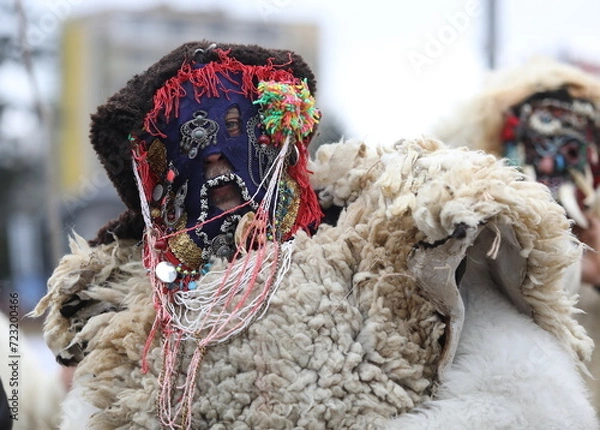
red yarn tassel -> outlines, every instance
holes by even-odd
[[[299,160],[295,165],[288,168],[288,175],[298,183],[300,190],[300,203],[297,216],[296,221],[289,234],[290,237],[300,229],[304,230],[309,234],[311,229],[316,229],[320,223],[323,213],[319,204],[317,196],[310,183],[309,176],[309,172],[307,168],[308,152],[306,145],[301,143],[297,145],[299,153]]]

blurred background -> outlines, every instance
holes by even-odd
[[[256,43],[267,47],[292,49],[307,59],[318,77],[317,101],[325,115],[317,143],[353,137],[372,142],[391,142],[403,137],[425,134],[461,100],[476,93],[489,70],[517,65],[536,55],[551,56],[577,65],[593,73],[600,73],[600,25],[600,2],[581,0],[428,0],[424,1],[246,0],[210,1],[97,0],[0,0],[0,302],[5,307],[9,291],[18,291],[20,299],[19,310],[23,314],[31,310],[44,293],[46,280],[62,254],[67,251],[67,238],[72,230],[88,239],[123,208],[88,143],[89,115],[129,79],[183,42],[206,38],[217,42]]]

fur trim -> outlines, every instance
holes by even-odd
[[[451,117],[439,124],[433,134],[452,147],[466,146],[472,149],[480,149],[500,157],[504,156],[501,135],[506,113],[511,107],[520,103],[535,93],[566,88],[571,96],[591,100],[596,106],[600,106],[600,81],[591,75],[573,66],[562,64],[546,58],[538,58],[517,69],[497,72],[491,75],[484,91],[458,108]]]
[[[99,230],[95,238],[88,241],[91,246],[95,246],[107,244],[115,241],[116,239],[141,241],[142,239],[144,227],[144,222],[141,214],[126,210],[117,218],[111,221]]]
[[[90,318],[106,314],[111,315],[122,310],[122,304],[128,291],[126,281],[131,264],[137,265],[141,258],[141,251],[131,242],[123,241],[91,248],[80,236],[74,236],[69,242],[72,254],[65,255],[48,281],[48,293],[30,314],[34,317],[38,317],[48,310],[44,325],[44,335],[48,345],[61,364],[75,365],[82,359],[86,344],[95,333],[89,331],[92,324],[88,324]]]
[[[356,141],[323,146],[311,168],[323,202],[345,206],[335,226],[322,225],[313,237],[298,233],[290,272],[272,298],[267,313],[233,341],[209,348],[200,368],[197,395],[194,401],[192,428],[334,428],[357,429],[382,426],[391,416],[407,412],[429,398],[434,386],[445,324],[432,303],[425,297],[407,267],[408,257],[417,244],[426,242],[434,246],[439,240],[461,240],[452,236],[458,224],[471,228],[493,221],[512,224],[528,262],[528,274],[521,289],[536,322],[557,337],[569,353],[587,359],[593,343],[571,317],[573,303],[559,286],[566,267],[580,257],[578,242],[570,234],[564,213],[541,184],[525,180],[520,173],[481,153],[449,149],[435,140],[402,141],[390,148],[373,148]],[[55,352],[68,348],[79,335],[83,358],[75,375],[75,382],[85,402],[101,411],[87,417],[66,418],[65,424],[79,425],[89,419],[89,428],[159,428],[155,405],[162,362],[158,336],[148,355],[149,373],[141,373],[142,350],[154,319],[151,288],[135,247],[121,243],[95,248],[76,240],[72,255],[65,257],[49,282],[49,292],[35,311],[51,308],[45,328],[47,340]],[[58,309],[74,294],[83,295],[97,299],[96,310],[105,300],[111,310],[83,319],[91,311],[83,307],[66,319]],[[81,267],[91,268],[91,260],[99,262],[82,286]],[[189,356],[180,364],[182,375],[187,371]],[[184,352],[193,352],[195,345],[184,344]],[[65,335],[70,329],[78,335]]]

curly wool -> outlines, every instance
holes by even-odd
[[[367,428],[371,425],[380,425],[389,417],[408,410],[430,396],[444,325],[434,308],[419,295],[414,281],[406,277],[406,259],[411,247],[405,237],[412,234],[410,220],[401,218],[386,219],[378,194],[375,190],[348,207],[335,227],[323,226],[313,238],[297,234],[293,263],[284,283],[273,297],[266,315],[231,343],[210,348],[200,368],[197,399],[194,404],[193,428]],[[149,355],[150,372],[144,376],[140,370],[141,351],[153,320],[152,292],[141,263],[120,266],[116,260],[113,269],[124,274],[107,285],[120,293],[125,292],[119,312],[103,314],[91,319],[86,326],[93,326],[95,331],[83,329],[76,341],[85,346],[86,356],[78,367],[75,378],[84,386],[83,394],[88,402],[101,410],[90,419],[90,428],[158,428],[155,403],[158,390],[157,381],[161,366],[159,345],[154,345]],[[137,249],[114,244],[97,248],[75,247],[72,255],[63,260],[50,284],[52,298],[45,299],[39,311],[51,301],[60,304],[57,279],[82,265],[71,260],[76,257],[85,262],[110,255],[130,252],[134,261]],[[49,322],[47,329],[54,351],[57,343],[58,324]],[[103,277],[88,284],[90,294],[103,294]],[[63,348],[70,349],[74,340],[64,338]],[[194,345],[187,345],[189,353]]]
[[[474,229],[490,220],[512,225],[523,249],[522,253],[527,259],[527,276],[521,288],[523,296],[532,309],[535,322],[556,336],[577,361],[589,362],[594,345],[583,328],[572,316],[579,311],[574,307],[578,297],[564,292],[562,286],[564,277],[571,266],[578,263],[583,249],[581,243],[571,234],[569,222],[562,207],[555,202],[545,186],[529,179],[516,169],[505,165],[490,155],[464,148],[452,149],[436,140],[432,140],[402,141],[396,144],[397,153],[390,149],[371,152],[370,162],[358,167],[356,161],[361,157],[354,157],[354,164],[345,175],[340,167],[340,159],[353,159],[352,153],[360,154],[370,148],[357,143],[349,144],[327,145],[317,155],[317,162],[310,167],[315,173],[315,185],[327,204],[344,205],[356,198],[378,159],[383,171],[376,184],[385,198],[386,217],[412,217],[423,240],[431,243],[450,237],[459,223]]]
[[[89,319],[101,315],[106,319],[122,309],[127,290],[124,283],[131,265],[138,265],[141,257],[139,252],[131,253],[131,241],[122,241],[120,248],[104,244],[93,249],[80,237],[75,237],[70,240],[70,248],[77,251],[64,257],[48,281],[48,293],[40,301],[32,314],[38,316],[47,309],[49,310],[44,323],[44,336],[47,344],[51,350],[67,366],[72,358],[77,362],[81,359],[82,351],[80,346],[86,330],[90,330]],[[64,306],[67,301],[75,306],[81,306],[85,309],[76,312],[74,318],[69,318],[64,315]],[[95,288],[88,288],[91,284]],[[76,355],[80,359],[74,359]]]
[[[528,260],[528,274],[521,290],[534,312],[533,319],[561,340],[568,352],[587,360],[593,344],[571,317],[573,303],[560,288],[560,279],[569,263],[576,261],[580,251],[562,211],[540,184],[526,181],[519,173],[480,153],[448,149],[435,140],[404,141],[391,148],[372,148],[355,141],[322,146],[311,169],[324,206],[335,204],[344,207],[336,226],[323,225],[311,239],[303,233],[297,234],[292,265],[284,282],[273,296],[267,313],[233,341],[209,349],[199,371],[197,396],[194,401],[192,428],[236,429],[261,428],[361,429],[382,427],[391,417],[407,412],[432,396],[445,324],[433,306],[423,295],[407,267],[408,255],[416,244],[449,238],[459,223],[473,228],[492,219],[512,222]],[[139,249],[130,243],[119,242],[94,248],[80,241],[73,243],[73,254],[64,258],[49,283],[49,293],[35,310],[39,314],[51,308],[45,329],[48,343],[58,355],[80,344],[83,356],[75,375],[76,393],[97,410],[87,422],[91,429],[160,429],[156,407],[162,351],[157,337],[148,355],[149,373],[141,373],[142,350],[154,318],[151,287],[139,259]],[[75,291],[112,304],[109,310],[89,318],[82,328],[73,326],[56,311]],[[83,416],[67,419],[63,428],[81,428]],[[81,270],[97,260],[96,275],[81,277]],[[183,375],[187,371],[188,357],[180,362]],[[184,352],[191,353],[195,345],[186,344]],[[67,401],[65,415],[74,410]]]

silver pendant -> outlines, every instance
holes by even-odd
[[[207,147],[208,145],[217,143],[217,134],[219,130],[219,126],[217,122],[207,118],[208,112],[202,110],[194,112],[192,119],[185,122],[180,128],[181,135],[180,148],[191,159],[195,158],[199,151]]]

